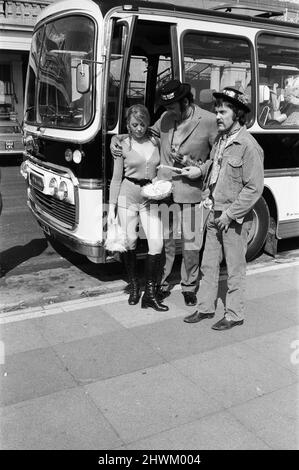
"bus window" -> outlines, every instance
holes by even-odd
[[[158,23],[151,21],[138,21],[133,41],[130,63],[129,67],[126,94],[124,98],[124,107],[127,108],[132,105],[138,103],[144,104],[148,107],[152,121],[156,120],[158,111],[155,107],[157,89],[167,80],[173,78],[172,50],[171,41],[171,25],[166,23]]]
[[[50,127],[69,128],[78,128],[84,126],[92,119],[92,85],[87,93],[81,94],[76,88],[76,67],[85,59],[90,62],[94,57],[94,43],[95,27],[92,19],[76,16],[72,16],[58,20],[54,23],[50,21],[45,27],[45,36],[40,56],[39,71],[39,80],[36,116],[36,122]]]
[[[146,87],[146,83],[148,66],[148,61],[147,57],[143,56],[132,56],[130,60],[130,66],[128,79],[128,83],[125,102],[127,108],[135,104],[145,104]]]
[[[109,130],[113,129],[116,125],[118,121],[118,111],[120,96],[120,84],[122,76],[122,70],[128,30],[128,25],[124,23],[119,24],[115,23],[114,26],[111,47],[110,59],[109,66],[108,99],[107,122]]]
[[[31,45],[31,50],[29,58],[28,68],[27,75],[27,86],[26,107],[24,116],[25,122],[36,122],[36,108],[35,104],[36,100],[36,86],[38,70],[39,62],[39,53],[40,53],[44,29],[40,27],[37,32],[33,34]]]
[[[189,32],[184,35],[183,42],[185,81],[190,83],[195,102],[207,110],[213,111],[214,107],[213,91],[218,91],[227,86],[232,86],[248,94],[249,101],[251,98],[250,94],[251,68],[251,49],[249,43],[246,39],[233,36],[207,33],[203,32]]]
[[[158,66],[156,82],[156,92],[164,82],[170,80],[172,76],[172,69],[171,58],[170,56],[160,55],[155,56],[155,60],[153,57],[148,57],[144,56],[131,56],[127,90],[126,101],[127,106],[131,106],[138,103],[142,104],[146,104],[146,92],[147,84],[149,79],[148,74],[152,70],[154,61],[158,62]]]
[[[257,42],[257,46],[259,66],[259,81],[260,85],[258,119],[261,126],[266,127],[276,127],[281,128],[294,127],[299,128],[299,69],[298,65],[299,47],[297,38],[293,37],[286,37],[279,35],[275,35],[268,33],[263,33],[258,36]]]

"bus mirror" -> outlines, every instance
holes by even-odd
[[[90,88],[90,69],[89,65],[82,62],[77,65],[76,72],[76,86],[78,93],[83,94],[88,92]]]

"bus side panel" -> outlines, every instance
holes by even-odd
[[[265,178],[265,185],[271,192],[275,200],[278,214],[277,227],[277,234],[278,238],[287,238],[295,236],[298,236],[299,230],[299,199],[298,176],[291,176],[280,176]]]

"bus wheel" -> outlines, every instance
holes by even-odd
[[[253,219],[251,227],[248,236],[248,244],[246,256],[247,261],[251,260],[258,256],[265,242],[269,228],[270,218],[269,210],[264,198],[262,196],[254,206],[253,211]]]

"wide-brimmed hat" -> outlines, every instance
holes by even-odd
[[[158,95],[159,93],[159,105],[167,105],[180,100],[186,96],[191,92],[191,87],[189,84],[180,82],[180,80],[175,79],[169,81],[163,85],[159,90]]]
[[[248,113],[250,112],[250,108],[248,105],[248,100],[245,94],[242,92],[232,87],[226,87],[220,92],[214,92],[213,95],[216,99],[220,98],[224,101],[229,102]]]

